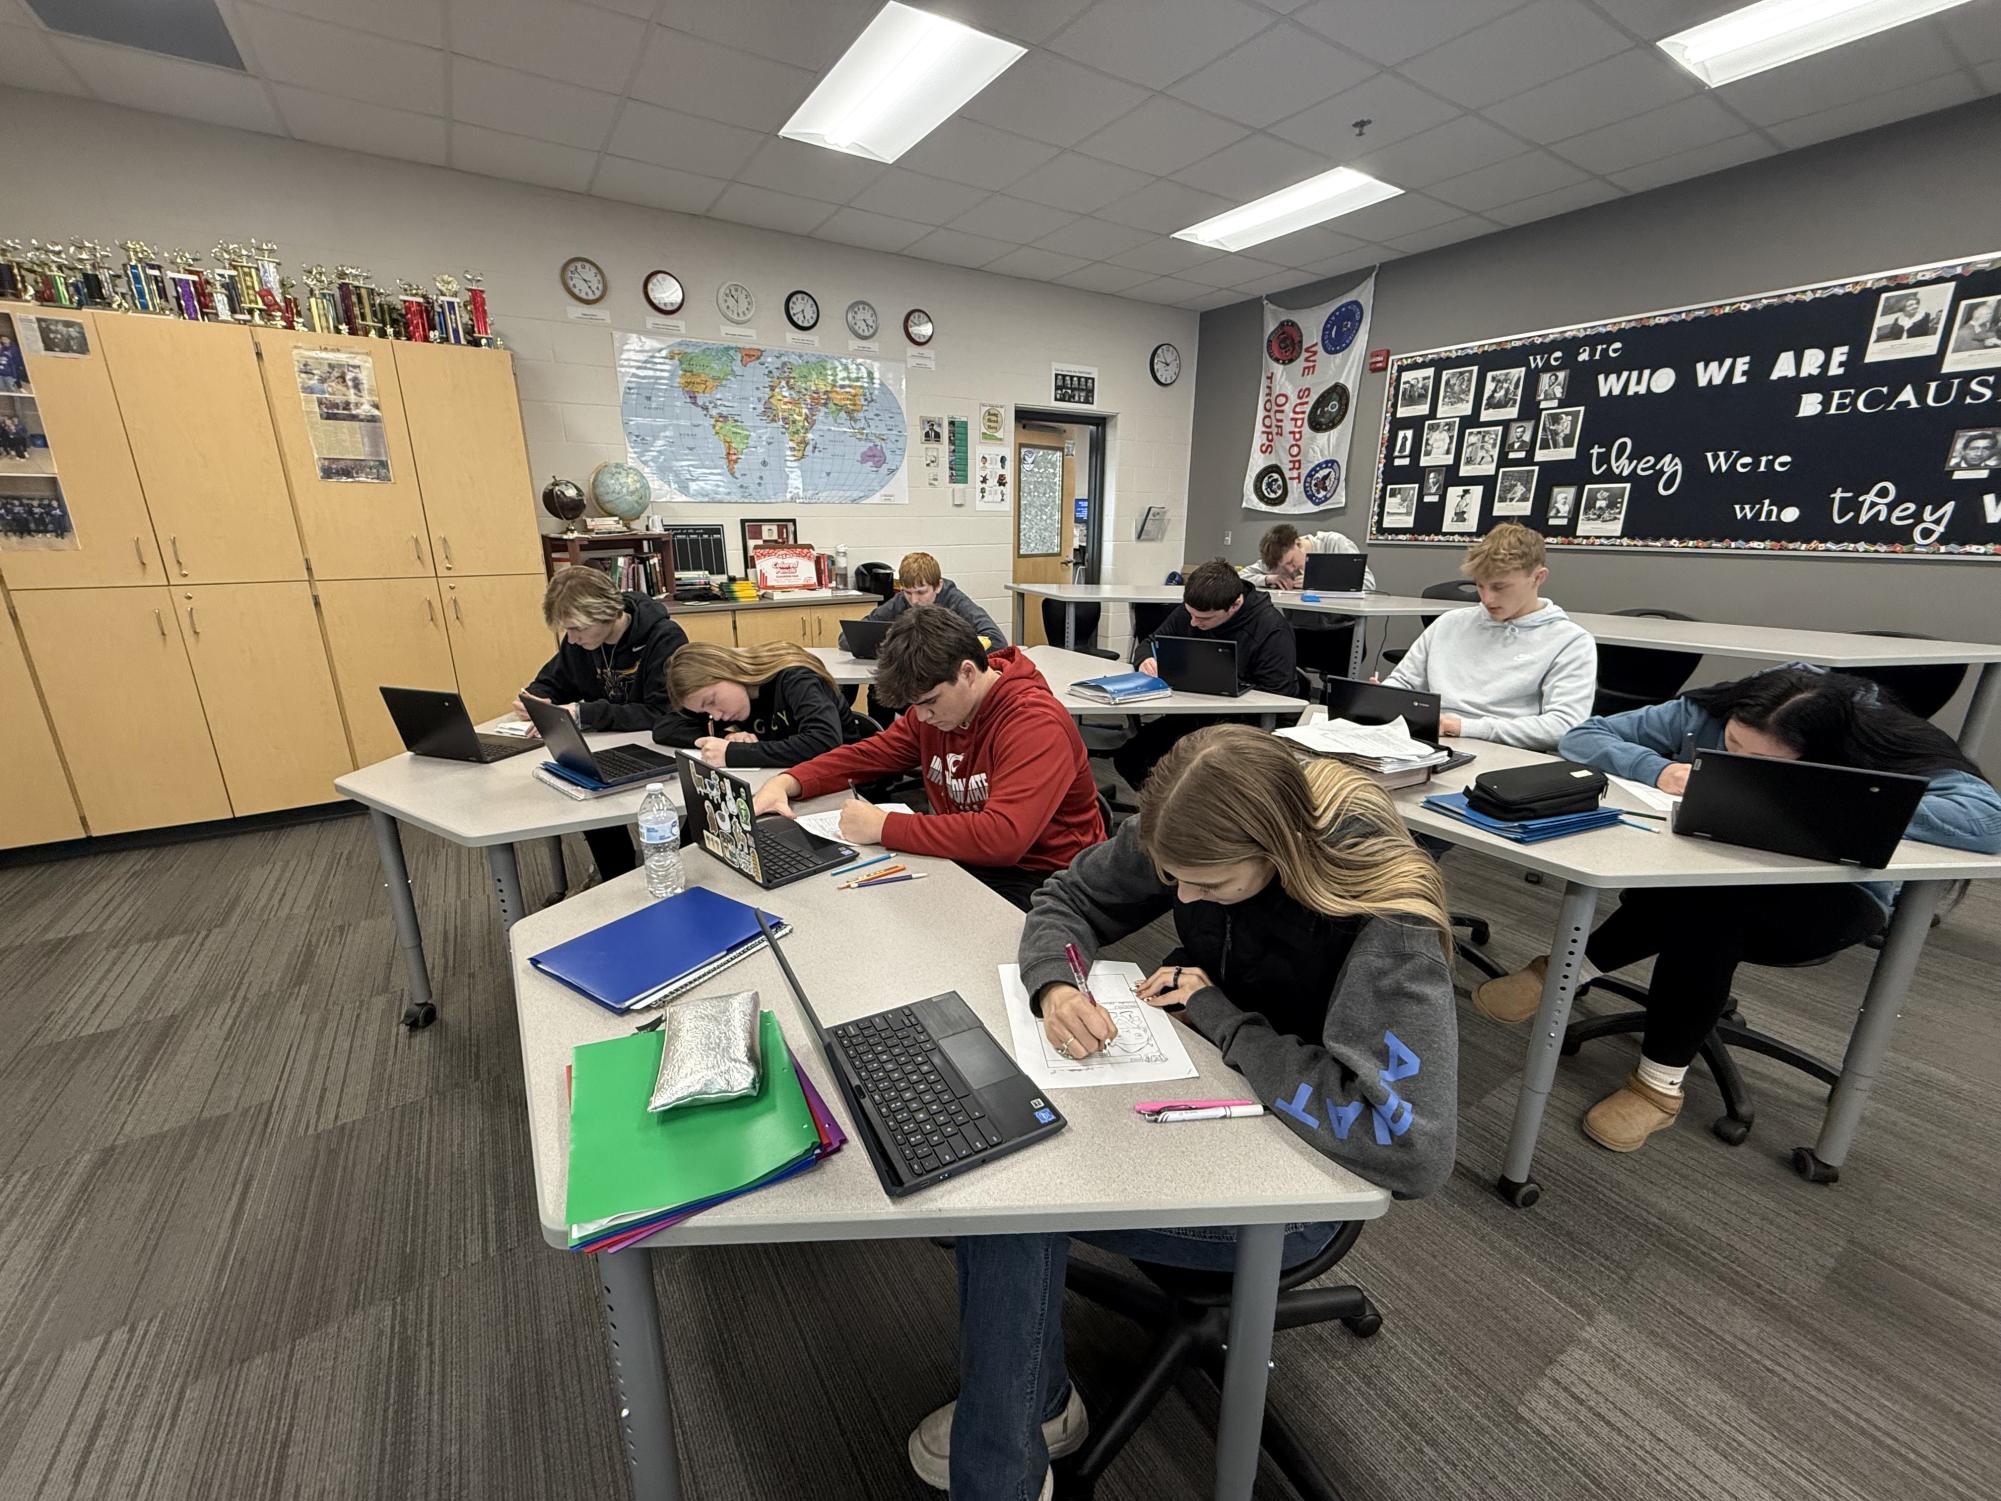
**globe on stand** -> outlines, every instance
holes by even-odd
[[[606,513],[629,523],[644,515],[651,502],[651,485],[645,474],[632,464],[620,461],[600,464],[591,475],[589,485],[591,499]]]
[[[553,477],[541,492],[541,503],[549,514],[565,523],[564,536],[578,535],[575,523],[585,512],[588,502],[583,490],[574,481]]]

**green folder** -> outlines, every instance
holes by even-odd
[[[566,1216],[572,1246],[616,1226],[735,1191],[818,1150],[818,1133],[776,1018],[766,1010],[760,1014],[760,1047],[764,1073],[762,1087],[753,1097],[657,1112],[646,1109],[660,1066],[664,1037],[661,1029],[574,1048]]]

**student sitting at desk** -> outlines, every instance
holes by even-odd
[[[1280,523],[1268,530],[1260,541],[1258,561],[1243,566],[1238,573],[1246,582],[1269,590],[1298,591],[1303,587],[1306,557],[1310,554],[1357,554],[1360,550],[1355,542],[1344,534],[1331,530],[1303,534],[1291,523]],[[1374,591],[1376,584],[1372,569],[1365,568],[1363,588]]]
[[[1159,765],[1115,839],[1085,853],[1037,893],[1019,945],[1021,975],[1053,1045],[1074,1055],[1094,1053],[1114,1034],[1109,1018],[1074,987],[1064,945],[1074,942],[1088,961],[1098,949],[1171,912],[1179,944],[1138,992],[1216,1045],[1253,1095],[1314,1150],[1403,1198],[1439,1189],[1453,1169],[1457,1115],[1455,1007],[1443,886],[1435,865],[1416,848],[1386,794],[1357,772],[1326,759],[1304,767],[1279,740],[1245,725],[1220,725],[1183,739]],[[1065,1374],[1061,1314],[1068,1240],[1062,1233],[959,1237],[960,1375],[959,1399],[922,1420],[908,1442],[917,1475],[962,1501],[1051,1495],[1048,1462],[1073,1452],[1089,1434],[1084,1407]],[[1140,1261],[1225,1272],[1235,1265],[1234,1231],[1204,1228],[1083,1233],[1077,1238]],[[1288,1225],[1281,1258],[1290,1267],[1317,1255],[1337,1229],[1333,1224]],[[1158,1128],[1193,1131],[1239,1129],[1222,1123]]]
[[[898,590],[890,598],[872,609],[864,619],[872,621],[895,621],[915,607],[937,604],[964,619],[989,649],[1007,647],[1006,637],[987,612],[952,581],[943,577],[941,567],[935,557],[925,552],[911,552],[900,561],[897,576]],[[844,634],[839,644],[848,647]]]
[[[1441,695],[1441,733],[1547,751],[1590,714],[1596,693],[1597,655],[1594,638],[1538,593],[1548,577],[1543,536],[1520,523],[1503,522],[1469,549],[1459,571],[1477,583],[1481,606],[1448,610],[1425,629],[1385,681],[1386,685]]]
[[[815,758],[769,780],[754,796],[755,812],[791,814],[790,798],[810,798],[896,773],[920,772],[932,814],[889,813],[858,797],[841,807],[840,835],[851,842],[953,859],[993,890],[1025,910],[1036,886],[1106,836],[1098,796],[1078,729],[1031,661],[1013,647],[986,652],[967,623],[948,609],[927,607],[912,610],[887,633],[879,654],[876,688],[889,703],[909,706],[884,732]]]
[[[1262,590],[1243,581],[1230,563],[1218,558],[1191,569],[1185,581],[1183,602],[1166,617],[1154,635],[1235,640],[1239,678],[1244,687],[1279,694],[1297,692],[1297,649],[1293,629]],[[1129,786],[1139,790],[1158,761],[1182,738],[1218,720],[1202,716],[1168,715],[1144,723],[1111,755],[1114,766]],[[1151,636],[1134,643],[1133,656],[1139,672],[1158,676]]]
[[[673,655],[667,682],[678,711],[662,719],[653,730],[657,744],[698,749],[707,765],[750,768],[790,766],[870,734],[868,723],[848,709],[825,666],[814,655],[788,642],[737,648],[695,641]]]
[[[2001,796],[1943,730],[1879,698],[1875,684],[1808,666],[1792,665],[1735,681],[1688,691],[1670,702],[1587,721],[1565,736],[1557,749],[1564,757],[1679,795],[1687,785],[1693,751],[1711,749],[1926,776],[1931,784],[1907,828],[1907,838],[1956,849],[2001,853]],[[1738,962],[1789,965],[1810,962],[1865,940],[1885,925],[1895,893],[1891,882],[1823,885],[1631,889],[1589,940],[1584,954],[1592,970],[1605,973],[1656,957],[1639,1066],[1629,1082],[1588,1111],[1582,1125],[1588,1137],[1613,1151],[1633,1151],[1676,1119],[1683,1103],[1683,1079],[1728,1003]],[[1548,956],[1513,974],[1481,985],[1473,997],[1478,1010],[1505,1023],[1525,1022],[1538,1012]]]

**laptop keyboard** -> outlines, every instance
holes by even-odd
[[[763,878],[767,884],[775,884],[786,879],[803,875],[825,864],[825,854],[816,850],[799,846],[778,838],[759,838],[757,850]]]
[[[972,1160],[1000,1145],[1002,1138],[956,1070],[941,1055],[933,1038],[908,1006],[834,1027],[831,1032],[887,1135],[882,1145],[916,1177]]]
[[[650,771],[667,771],[673,768],[673,758],[632,747],[617,747],[593,751],[593,756],[602,771],[610,777],[618,777]]]

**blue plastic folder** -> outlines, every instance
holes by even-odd
[[[1620,823],[1620,809],[1605,806],[1584,812],[1515,822],[1496,819],[1470,810],[1463,792],[1430,795],[1422,801],[1425,806],[1513,842],[1528,844],[1571,835]]]
[[[691,887],[529,958],[530,965],[607,1009],[618,1012],[681,994],[758,949],[765,943],[753,907],[706,888]],[[790,929],[774,914],[769,914],[781,936]]]
[[[1071,683],[1071,690],[1078,695],[1113,704],[1170,696],[1172,689],[1157,677],[1135,671]]]

